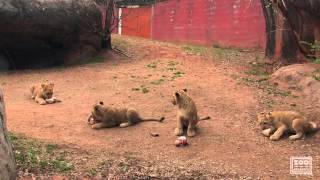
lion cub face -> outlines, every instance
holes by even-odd
[[[46,99],[51,99],[53,95],[53,91],[54,83],[43,83],[42,85],[41,83],[42,92],[42,96]]]
[[[269,128],[272,126],[272,121],[271,112],[265,113],[267,112],[262,112],[257,114],[258,120],[258,122],[262,130]]]
[[[173,105],[177,105],[178,103],[178,98],[180,98],[181,94],[188,92],[187,91],[187,89],[181,89],[183,90],[176,91],[171,101]]]

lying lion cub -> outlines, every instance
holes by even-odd
[[[37,84],[32,86],[30,90],[32,95],[31,94],[31,98],[35,100],[35,101],[41,105],[50,104],[57,102],[61,102],[62,101],[58,99],[53,96],[53,89],[54,85],[53,83],[45,82],[46,83]]]
[[[298,112],[294,111],[276,111],[267,113],[262,112],[257,115],[258,116],[259,126],[260,124],[262,130],[262,134],[268,137],[270,136],[270,140],[279,140],[283,134],[283,133],[287,132],[291,132],[296,133],[295,135],[291,135],[288,139],[294,140],[301,139],[299,138],[304,138],[306,133],[318,130],[317,124],[306,119],[303,115]]]
[[[163,117],[159,119],[155,119],[151,118],[148,119],[140,117],[139,113],[134,109],[132,108],[116,108],[108,106],[104,106],[104,102],[100,102],[100,103],[93,106],[93,109],[91,115],[89,116],[88,123],[93,126],[92,127],[93,129],[108,128],[114,127],[118,126],[122,128],[130,126],[136,124],[140,122],[153,121],[162,122],[165,118]]]

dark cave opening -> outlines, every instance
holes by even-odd
[[[13,44],[5,44],[0,47],[0,71],[16,70],[27,69],[33,69],[46,68],[63,65],[63,56],[66,52],[62,43],[56,42],[47,42],[35,39],[22,39]]]

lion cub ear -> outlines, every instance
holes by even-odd
[[[185,92],[187,92],[187,89],[185,88],[182,90]]]
[[[42,83],[41,86],[43,90],[46,86],[46,84]]]
[[[175,95],[178,99],[180,96],[179,92],[175,92]]]
[[[100,105],[104,105],[104,102],[102,101],[99,102]]]

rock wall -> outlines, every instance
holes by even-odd
[[[31,68],[37,66],[51,66],[65,63],[70,56],[74,58],[73,54],[79,54],[77,50],[90,46],[97,52],[102,48],[103,41],[106,41],[109,25],[106,21],[111,19],[104,17],[111,13],[105,13],[113,8],[111,0],[97,0],[97,2],[88,0],[0,0],[0,50],[10,61],[12,67],[17,68]],[[112,8],[105,7],[105,3]]]
[[[0,89],[0,179],[7,180],[15,180],[16,178],[16,168],[14,156],[12,148],[12,144],[10,142],[7,129],[6,126],[6,120],[5,105],[2,93]]]

